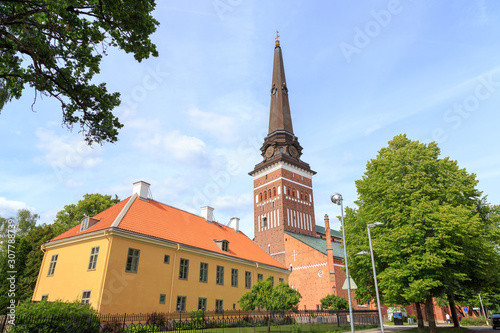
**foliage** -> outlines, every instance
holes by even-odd
[[[375,297],[370,258],[353,255],[368,248],[367,223],[382,222],[386,225],[371,229],[376,265],[383,304],[406,304],[426,301],[430,295],[441,296],[469,281],[471,270],[485,270],[491,272],[488,260],[495,260],[494,247],[489,242],[491,229],[483,222],[478,205],[481,193],[476,189],[477,182],[475,175],[459,168],[457,162],[446,158],[439,158],[440,151],[435,143],[424,144],[410,140],[404,135],[399,135],[389,142],[388,147],[382,148],[376,158],[369,161],[363,178],[356,181],[359,209],[346,209],[346,230],[348,249],[353,275],[358,284],[356,298],[367,301]],[[487,261],[478,258],[484,251]]]
[[[16,259],[12,262],[7,258],[1,262],[0,269],[0,314],[6,313],[10,298],[8,295],[9,291],[9,282],[6,278],[10,276],[7,272],[12,270],[16,271],[16,283],[15,298],[16,302],[31,299],[36,283],[43,256],[41,249],[41,245],[46,243],[51,239],[56,236],[52,225],[42,225],[34,227],[25,237],[16,237],[13,250]],[[14,264],[14,269],[9,265]]]
[[[463,319],[459,323],[463,326],[490,326],[486,324],[486,319],[485,321],[484,317],[470,317],[470,316],[466,318],[461,318]]]
[[[273,288],[271,277],[267,279],[259,282],[253,285],[251,291],[248,292],[242,295],[239,301],[240,305],[243,310],[254,310],[255,308],[259,308],[269,310],[287,310],[296,308],[296,307],[300,300],[301,296],[297,290],[290,288],[288,284],[280,283]]]
[[[193,329],[203,329],[205,328],[205,324],[204,321],[206,312],[203,310],[193,310],[190,312],[191,320],[190,318],[190,323]]]
[[[295,322],[292,326],[292,333],[300,333],[302,332],[301,327],[302,326],[296,323]]]
[[[128,53],[133,53],[137,62],[158,54],[156,47],[149,38],[159,24],[151,15],[156,5],[154,0],[71,0],[57,1],[35,0],[9,0],[1,2],[0,9],[1,20],[0,37],[0,110],[14,98],[19,99],[26,85],[33,87],[36,91],[60,101],[63,115],[63,123],[70,128],[76,124],[83,132],[88,143],[116,142],[118,130],[122,125],[111,112],[120,102],[118,93],[108,93],[105,83],[95,84],[92,79],[100,70],[100,62],[109,47],[117,47]]]
[[[85,194],[82,200],[78,201],[77,205],[73,204],[67,205],[60,211],[56,214],[56,218],[54,222],[54,226],[57,233],[61,233],[79,224],[85,216],[93,216],[120,202],[119,198],[115,195],[114,199],[109,195],[102,195],[97,193],[95,194]]]
[[[100,322],[96,312],[87,304],[81,304],[78,302],[66,303],[61,301],[51,302],[42,301],[37,303],[25,302],[19,305],[16,309],[16,325],[11,328],[10,332],[32,332],[36,331],[51,332],[64,332],[69,331],[77,333],[82,332],[99,332]]]
[[[15,220],[16,228],[15,232],[16,236],[21,237],[25,236],[28,232],[36,226],[36,221],[40,218],[38,214],[32,214],[29,210],[25,209],[21,209],[17,211],[16,217],[6,218],[0,217],[0,241],[1,245],[0,250],[0,257],[2,257],[7,249],[7,245],[9,224],[9,218]]]
[[[268,277],[265,281],[260,281],[253,285],[251,291],[248,292],[242,295],[239,301],[240,305],[243,310],[253,310],[256,308],[266,309],[268,312],[278,310],[285,310],[296,309],[301,297],[300,293],[296,290],[290,287],[289,285],[282,282],[273,287],[272,277]],[[269,333],[271,321],[269,317],[267,324],[267,332]]]
[[[348,301],[346,300],[342,297],[335,295],[331,294],[326,296],[320,300],[322,309],[331,309],[335,310],[339,309],[348,309]]]

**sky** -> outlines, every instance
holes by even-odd
[[[355,207],[357,196],[355,180],[362,178],[368,161],[395,136],[404,133],[412,140],[438,143],[443,158],[448,156],[469,172],[477,175],[478,187],[492,204],[500,204],[500,130],[500,42],[500,2],[492,0],[313,1],[259,1],[243,0],[171,1],[159,0],[154,15],[161,24],[152,39],[159,49],[159,56],[136,63],[132,55],[117,49],[108,50],[95,81],[106,83],[109,91],[121,93],[122,103],[115,111],[124,125],[116,143],[87,147],[77,127],[69,131],[62,123],[62,113],[57,100],[38,96],[32,110],[35,92],[28,88],[20,99],[7,104],[0,114],[0,216],[11,217],[20,209],[28,209],[40,215],[39,223],[52,223],[56,213],[69,204],[77,203],[87,193],[116,195],[123,200],[132,194],[132,184],[140,179],[149,183],[153,199],[196,214],[206,205],[214,207],[214,218],[225,225],[232,216],[241,218],[240,229],[253,238],[253,180],[248,174],[262,159],[259,152],[268,128],[272,67],[276,29],[280,36],[294,130],[303,148],[302,158],[317,173],[313,178],[316,224],[323,225],[323,216],[328,213],[332,227],[339,230],[340,207],[330,203],[331,193],[342,193],[345,206]]]

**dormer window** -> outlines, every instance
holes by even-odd
[[[84,231],[91,227],[99,221],[100,220],[90,217],[84,217],[81,222],[80,228],[79,232]]]
[[[215,240],[215,242],[217,245],[222,251],[229,252],[229,241],[225,240]]]

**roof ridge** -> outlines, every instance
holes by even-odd
[[[138,196],[137,192],[136,194],[135,192],[130,198],[126,205],[124,206],[113,222],[110,227],[118,227],[123,218],[128,211],[132,204]]]

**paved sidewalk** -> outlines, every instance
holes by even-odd
[[[384,332],[395,332],[402,331],[413,328],[417,328],[417,325],[384,325]],[[376,333],[381,332],[380,326],[379,328],[368,329],[366,330],[357,331],[355,332],[370,333]]]

